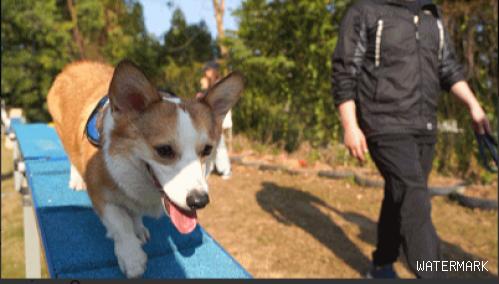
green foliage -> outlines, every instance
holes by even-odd
[[[45,97],[54,77],[70,59],[70,51],[72,46],[70,33],[71,23],[65,19],[55,0],[45,1],[28,0],[24,1],[6,0],[1,3],[1,15],[2,19],[1,34],[2,65],[1,92],[8,105],[16,105],[24,108],[28,117],[35,120],[47,120],[48,116],[46,110]]]
[[[444,21],[452,39],[458,56],[464,65],[468,81],[485,111],[492,125],[492,129],[497,129],[497,108],[499,104],[498,87],[497,83],[498,75],[497,37],[498,33],[497,16],[497,0],[492,1],[486,0],[468,1],[442,0],[438,3],[443,9]],[[446,134],[440,135],[437,154],[438,166],[439,171],[444,172],[460,173],[463,175],[476,176],[479,180],[481,175],[486,175],[485,171],[479,167],[472,167],[478,158],[478,148],[471,125],[471,119],[466,108],[453,96],[449,94],[443,94],[439,106],[438,114],[440,119],[455,119],[464,132],[458,135]]]
[[[172,62],[167,65],[163,66],[161,71],[162,75],[159,86],[160,89],[171,91],[183,98],[193,98],[200,89],[199,81],[202,76],[202,70],[203,64],[198,62],[194,62],[190,65],[178,65],[174,62]]]
[[[114,65],[126,57],[137,63],[146,74],[158,86],[191,97],[197,92],[203,62],[214,58],[218,52],[205,23],[187,24],[181,11],[177,10],[172,21],[172,29],[165,34],[165,45],[146,32],[141,4],[135,0],[84,0],[72,1],[77,19],[72,19],[67,0],[52,0],[44,1],[26,0],[20,1],[8,0],[2,2],[2,24],[1,28],[2,68],[1,95],[6,101],[7,105],[21,107],[25,110],[28,119],[34,121],[46,121],[50,120],[46,107],[46,96],[53,80],[66,64],[81,59],[102,61]],[[78,37],[74,31],[78,29],[81,42],[81,50],[78,45]]]
[[[176,9],[173,14],[171,21],[171,29],[164,35],[164,47],[163,54],[164,56],[177,64],[189,64],[193,62],[205,62],[214,59],[217,49],[205,22],[202,21],[197,24],[188,25],[182,12],[180,9]]]
[[[226,40],[230,50],[229,65],[233,68],[242,70],[247,78],[248,85],[242,101],[234,113],[237,130],[245,132],[264,142],[279,143],[288,151],[294,151],[302,141],[308,140],[315,145],[325,145],[338,136],[339,124],[330,93],[331,63],[330,58],[333,52],[337,36],[338,27],[335,23],[335,16],[341,13],[347,1],[326,1],[322,0],[306,1],[274,1],[250,0],[243,3],[242,8],[235,12],[240,21],[239,31]]]
[[[128,58],[134,61],[150,76],[156,79],[160,74],[160,67],[158,63],[161,46],[159,42],[151,36],[147,34],[144,24],[143,13],[141,4],[136,1],[120,1],[108,0],[104,1],[96,0],[83,0],[76,3],[76,7],[78,18],[78,27],[84,38],[84,45],[85,53],[83,57],[87,59],[104,61],[114,65],[124,58]]]

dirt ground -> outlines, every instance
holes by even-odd
[[[206,209],[199,211],[199,219],[204,228],[256,278],[360,278],[367,270],[376,239],[376,222],[382,198],[382,190],[360,187],[351,180],[333,180],[311,176],[294,176],[277,172],[260,171],[253,168],[233,165],[233,178],[226,181],[215,175],[210,176],[211,203]],[[434,197],[433,202],[433,220],[443,243],[444,260],[487,260],[489,272],[479,273],[465,272],[449,274],[452,277],[497,277],[498,225],[498,212],[465,209],[443,197]],[[1,278],[24,278],[24,259],[21,196],[13,190],[11,152],[5,150],[2,142],[1,254]],[[413,277],[404,264],[400,262],[395,265],[399,275],[405,278]],[[47,277],[46,270],[44,266],[42,276]]]
[[[350,181],[340,181],[308,176],[293,176],[276,172],[262,172],[250,167],[234,166],[232,179],[226,182],[214,174],[209,179],[211,199],[210,205],[199,213],[201,223],[254,277],[261,278],[288,277],[295,278],[361,278],[368,268],[371,256],[376,240],[376,223],[382,198],[382,190],[360,187]],[[466,209],[442,197],[434,197],[432,216],[439,235],[442,240],[444,260],[487,260],[489,272],[477,273],[468,272],[450,273],[449,277],[490,277],[497,276],[497,231],[498,213]],[[404,263],[398,262],[395,267],[401,277],[408,278],[413,277]]]

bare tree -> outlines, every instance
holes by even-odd
[[[217,33],[218,41],[220,46],[221,54],[222,58],[225,58],[227,54],[227,49],[222,42],[225,38],[223,22],[223,18],[225,10],[225,0],[213,0],[213,4],[215,13],[215,17],[217,26]]]
[[[213,4],[215,13],[215,17],[217,26],[217,40],[220,47],[221,55],[222,59],[226,59],[228,51],[226,47],[223,43],[225,36],[223,22],[223,18],[225,10],[225,0],[213,0]],[[229,153],[232,149],[232,128],[224,130],[228,149]],[[230,111],[228,115],[231,115]]]

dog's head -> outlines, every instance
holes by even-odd
[[[182,100],[163,97],[135,65],[128,61],[122,61],[116,68],[109,89],[109,95],[113,124],[110,140],[112,145],[108,148],[109,155],[128,155],[135,160],[143,161],[144,172],[150,175],[152,190],[160,190],[165,208],[178,230],[184,233],[192,231],[196,224],[196,209],[202,208],[209,202],[208,189],[205,174],[205,163],[214,153],[221,136],[221,125],[226,114],[236,103],[242,94],[244,82],[242,75],[238,73],[231,73],[209,89],[203,99]]]

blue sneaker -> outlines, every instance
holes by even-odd
[[[366,278],[371,279],[396,279],[399,277],[396,273],[393,268],[393,264],[389,264],[382,266],[374,266],[372,263],[371,267],[366,276]]]

